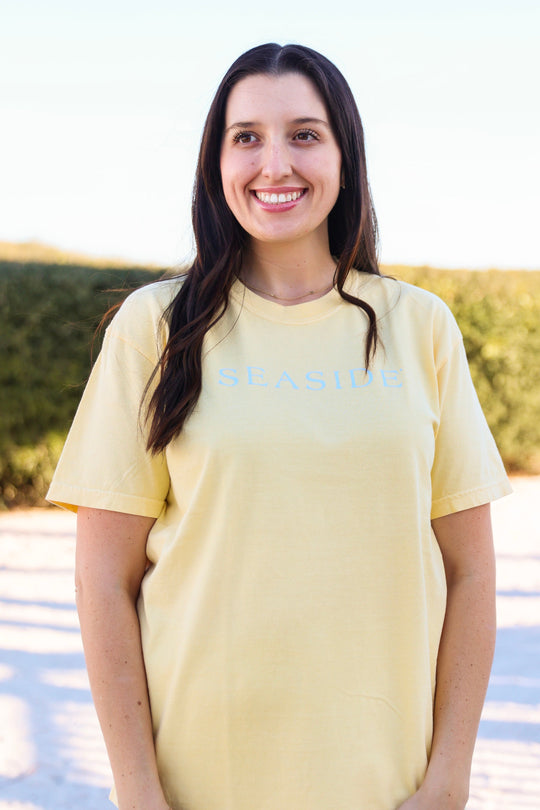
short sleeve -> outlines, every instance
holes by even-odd
[[[164,453],[153,455],[147,451],[141,402],[157,358],[155,334],[150,324],[135,323],[137,341],[124,326],[137,312],[129,304],[113,321],[106,334],[101,352],[95,364],[70,430],[47,496],[48,501],[73,511],[82,506],[105,509],[150,517],[158,517],[164,506],[169,488],[169,476]],[[140,337],[145,332],[152,335],[146,347]]]
[[[512,490],[496,445],[485,418],[472,381],[463,342],[457,326],[452,317],[451,330],[453,340],[448,355],[442,362],[437,373],[440,418],[435,439],[435,452],[432,470],[432,519],[484,504],[510,493]]]

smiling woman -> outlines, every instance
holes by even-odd
[[[489,671],[494,635],[494,579],[488,502],[508,492],[508,481],[472,386],[459,329],[446,306],[432,294],[380,275],[376,257],[376,222],[370,198],[360,117],[346,80],[325,57],[305,47],[268,44],[244,53],[228,70],[212,103],[203,134],[192,203],[198,256],[185,276],[152,284],[129,296],[111,323],[69,435],[49,493],[50,501],[78,511],[77,600],[89,675],[112,766],[119,810],[441,810],[464,810],[472,752]]]

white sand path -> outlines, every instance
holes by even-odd
[[[112,807],[107,799],[111,776],[88,686],[74,602],[73,571],[75,516],[56,509],[0,514],[0,810],[107,810]],[[498,565],[498,603],[499,625],[496,657],[476,749],[469,810],[540,810],[540,522],[536,516],[540,501],[540,478],[513,478],[515,494],[492,505]]]

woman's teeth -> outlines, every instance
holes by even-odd
[[[271,193],[255,191],[255,195],[261,202],[272,204],[277,204],[294,201],[303,195],[303,190],[297,192],[277,193]]]

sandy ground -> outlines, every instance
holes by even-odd
[[[0,514],[0,810],[105,810],[112,807],[107,799],[111,776],[88,686],[74,602],[73,573],[75,516],[57,509]],[[540,810],[540,521],[536,518],[540,497],[540,478],[515,478],[513,495],[492,505],[498,565],[498,602],[499,626],[496,656],[475,754],[469,810]]]

